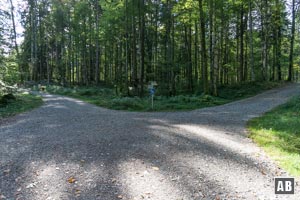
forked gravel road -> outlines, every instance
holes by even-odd
[[[288,176],[285,172],[277,167],[247,136],[245,125],[248,120],[261,114],[285,102],[293,96],[300,93],[300,85],[293,84],[269,91],[251,98],[216,107],[206,108],[188,112],[171,112],[145,113],[114,111],[98,107],[70,98],[47,94],[43,95],[45,102],[43,106],[30,112],[16,116],[0,123],[0,199],[48,200],[52,199],[113,200],[142,200],[146,199],[157,200],[244,199],[300,199],[299,182],[294,196],[274,196],[274,176]]]

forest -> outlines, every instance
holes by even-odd
[[[300,0],[0,0],[0,199],[19,199],[30,200],[53,199],[161,200],[240,199],[300,199]]]
[[[181,94],[203,93],[218,96],[220,86],[242,84],[248,82],[281,81],[298,81],[300,74],[300,48],[299,1],[293,0],[205,0],[89,0],[85,1],[73,0],[25,0],[21,6],[12,0],[8,0],[6,8],[0,9],[1,27],[0,32],[1,58],[0,79],[3,84],[17,84],[22,85],[32,82],[36,83],[60,85],[65,87],[82,86],[104,86],[113,87],[123,96],[144,96],[147,92],[147,86],[152,82],[157,83],[157,90],[161,95],[170,96]],[[20,15],[20,23],[24,30],[22,35],[16,33],[16,15]],[[18,42],[18,37],[22,37],[22,42]]]

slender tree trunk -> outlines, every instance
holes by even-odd
[[[249,20],[250,36],[249,34],[250,42],[250,63],[251,77],[251,81],[255,81],[256,80],[254,68],[254,55],[253,38],[253,24],[252,7],[252,0],[249,0]]]
[[[282,36],[281,31],[282,26],[281,23],[281,15],[280,4],[279,0],[276,0],[276,23],[276,44],[277,42],[276,49],[276,57],[277,75],[277,80],[280,81],[281,81],[282,77],[281,66],[281,34]]]
[[[125,6],[126,16],[125,14],[126,18],[126,25],[125,42],[125,78],[126,80],[125,81],[127,94],[129,97],[130,93],[128,81],[129,77],[128,78],[128,73],[129,57],[128,53],[129,49],[128,51],[129,45],[128,46],[129,36],[129,25],[128,14],[129,16],[128,9],[128,0],[125,0]]]
[[[244,82],[244,9],[243,5],[241,5],[240,12],[240,56],[239,60],[240,62],[239,65],[240,63],[239,69],[240,67],[239,72],[239,82]]]
[[[138,96],[142,97],[144,93],[144,77],[145,59],[145,17],[144,4],[144,0],[140,0],[139,18],[140,18],[139,22],[140,30],[140,66],[141,64],[140,71],[140,95]]]
[[[203,92],[206,94],[210,93],[209,92],[208,80],[207,65],[207,58],[206,45],[205,32],[206,34],[205,23],[205,17],[203,9],[203,0],[198,0],[199,4],[200,20],[200,25],[201,29],[200,33],[201,43],[201,50],[202,60],[201,58],[202,64],[202,74],[203,88]]]
[[[213,92],[214,80],[214,45],[214,15],[214,1],[210,0],[212,1],[209,1],[210,5],[209,3],[209,50],[210,68],[210,87],[212,90]]]
[[[10,10],[11,12],[11,16],[13,28],[13,33],[14,41],[15,49],[17,54],[17,58],[19,58],[19,48],[17,42],[17,38],[16,27],[14,13],[14,7],[12,1],[13,0],[9,0],[11,8]]]
[[[136,92],[137,90],[138,83],[137,72],[137,57],[136,53],[137,55],[136,48],[136,31],[135,18],[136,17],[132,16],[132,46],[131,50],[132,48],[132,78],[134,89]]]
[[[99,2],[100,1],[96,0],[95,8],[96,16],[96,34],[95,38],[96,46],[95,67],[95,77],[96,85],[100,84],[99,83],[100,74],[99,71],[99,56],[100,52],[99,43],[99,17],[100,13]]]
[[[262,69],[262,76],[263,80],[268,80],[268,28],[267,24],[268,18],[268,0],[263,0],[262,5],[261,21],[262,31]]]
[[[288,76],[288,81],[292,81],[293,79],[293,72],[294,56],[294,49],[295,33],[295,16],[296,18],[295,13],[295,0],[292,0],[292,25],[290,45],[289,63]]]
[[[199,54],[198,43],[199,43],[198,40],[198,34],[199,36],[198,29],[198,25],[196,20],[195,22],[195,34],[194,38],[195,36],[194,43],[194,64],[195,76],[194,74],[195,78],[196,84],[198,83],[198,75],[199,77],[198,70],[198,52]]]
[[[36,80],[36,69],[35,58],[36,44],[35,46],[36,40],[36,15],[35,6],[36,8],[35,0],[32,0],[30,3],[30,27],[31,31],[30,48],[30,54],[31,52],[30,59],[31,60],[30,62],[32,70],[31,79],[32,80]]]

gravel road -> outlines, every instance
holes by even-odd
[[[249,119],[258,116],[280,104],[284,103],[292,96],[300,93],[300,85],[293,84],[277,89],[271,90],[251,98],[220,106],[185,112],[172,112],[146,113],[115,111],[94,106],[75,99],[55,95],[43,94],[45,105],[30,112],[16,116],[0,123],[0,199],[10,199],[43,200],[58,199],[141,200],[145,199],[158,200],[245,199],[300,199],[300,190],[298,185],[294,196],[274,196],[274,176],[288,176],[285,172],[276,166],[247,136],[245,125]]]

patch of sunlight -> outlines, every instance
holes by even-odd
[[[43,126],[46,128],[53,129],[57,128],[62,127],[62,125],[56,124],[48,124]]]
[[[150,163],[147,163],[141,160],[133,160],[124,162],[119,165],[119,171],[121,171],[120,179],[122,182],[124,193],[129,195],[129,198],[135,200],[149,199],[160,200],[164,200],[168,199],[169,200],[188,199],[178,187],[172,180],[172,177],[166,176],[160,166],[156,166]]]
[[[235,137],[230,134],[227,134],[223,131],[221,131],[215,130],[210,127],[192,125],[188,125],[181,124],[177,125],[174,125],[174,127],[180,129],[181,131],[190,133],[200,137],[212,142],[216,145],[218,145],[224,148],[225,149],[229,149],[234,151],[238,151],[242,153],[253,153],[254,149],[252,148],[247,148],[247,144],[242,138],[239,140]]]
[[[267,187],[265,186],[267,178],[263,176],[261,171],[256,168],[252,166],[248,167],[249,168],[245,167],[246,163],[244,164],[237,162],[233,159],[220,159],[216,157],[211,156],[195,155],[189,156],[185,154],[176,155],[177,161],[177,165],[182,165],[195,177],[199,176],[198,180],[203,180],[198,184],[203,188],[207,188],[207,190],[211,190],[211,188],[219,188],[219,192],[221,199],[245,199],[242,197],[236,197],[237,193],[248,193],[253,197],[250,199],[257,199],[262,194],[267,194],[268,197],[272,199],[275,198],[274,190],[272,186]],[[257,192],[256,190],[258,184],[262,190]],[[203,190],[204,194],[209,191]]]
[[[25,189],[33,191],[31,192],[32,196],[32,199],[37,199],[41,198],[48,199],[61,199],[66,198],[68,197],[67,190],[67,186],[68,182],[65,179],[65,175],[57,166],[48,164],[46,163],[36,168],[35,163],[32,163],[31,169],[35,169],[31,179],[30,182],[26,182]]]
[[[52,105],[47,105],[43,107],[50,107],[56,109],[67,109],[69,108],[63,105],[58,104],[54,104]]]
[[[293,176],[295,176],[300,177],[300,154],[288,152],[281,148],[278,148],[278,146],[272,145],[267,145],[269,146],[264,146],[264,150],[283,168],[287,171]]]
[[[28,166],[28,170],[26,173],[31,177],[30,180],[26,181],[23,187],[27,190],[31,190],[30,194],[32,194],[31,199],[70,199],[71,195],[73,198],[78,197],[82,194],[90,194],[89,190],[92,191],[99,186],[99,184],[107,182],[109,173],[107,173],[104,165],[97,162],[87,163],[83,160],[71,162],[67,161],[63,163],[58,163],[52,160],[45,162],[33,162]]]
[[[70,98],[66,98],[67,100],[75,103],[79,105],[86,105],[86,103],[82,101]]]

